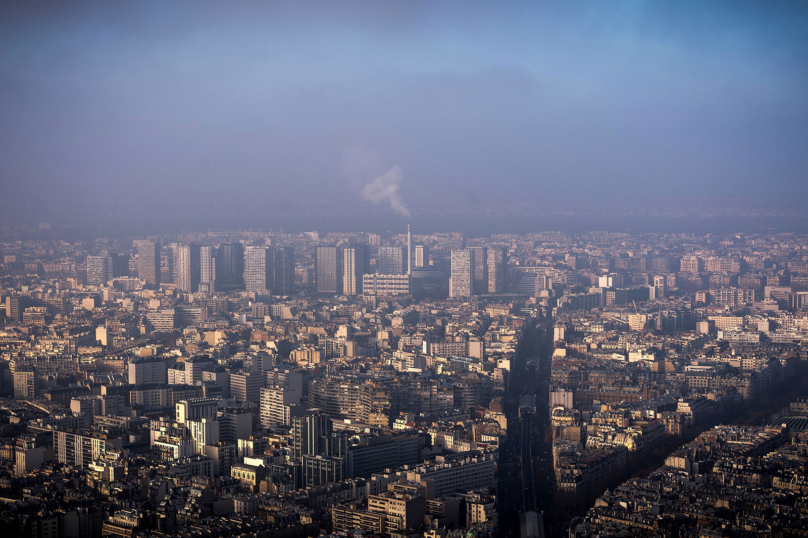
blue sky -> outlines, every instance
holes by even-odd
[[[345,200],[359,196],[361,184],[397,165],[401,167],[400,197],[416,214],[421,206],[473,196],[500,201],[516,198],[543,205],[597,205],[606,201],[660,203],[668,198],[687,201],[732,196],[751,197],[765,204],[805,204],[808,147],[808,5],[803,2],[632,2],[232,2],[4,2],[0,8],[0,176],[7,203],[70,203],[89,211],[87,196],[98,202],[163,200],[168,204],[202,204],[214,197],[235,207],[242,198],[292,204],[300,198]],[[345,163],[358,147],[375,157],[365,176],[345,177]]]

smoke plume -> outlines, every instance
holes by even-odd
[[[398,214],[409,219],[411,216],[410,212],[398,192],[402,178],[402,169],[399,165],[395,165],[383,174],[377,177],[363,187],[361,191],[362,198],[376,204],[388,202],[392,210]]]

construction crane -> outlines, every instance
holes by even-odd
[[[642,327],[641,334],[641,335],[644,340],[645,336],[646,338],[648,321],[647,318]],[[635,314],[639,315],[639,312],[636,303],[636,301],[632,299],[632,303],[634,308]]]

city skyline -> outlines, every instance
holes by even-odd
[[[73,538],[78,527],[87,538],[127,534],[180,538],[190,530],[277,526],[286,532],[315,537],[353,534],[439,536],[593,536],[618,526],[668,536],[705,524],[691,512],[711,510],[718,483],[722,497],[742,497],[752,470],[764,477],[753,486],[779,503],[753,503],[768,514],[767,528],[802,528],[783,508],[799,506],[791,486],[806,472],[802,461],[788,459],[808,446],[808,262],[808,235],[769,230],[748,234],[566,233],[559,231],[469,236],[459,233],[428,233],[408,225],[388,235],[363,232],[199,231],[122,239],[99,237],[84,241],[34,237],[0,243],[0,418],[0,473],[5,499],[18,508],[0,511],[0,523],[17,535],[53,523],[56,538]],[[741,507],[720,511],[708,524],[714,531],[760,524]],[[648,494],[648,488],[674,488],[685,479],[688,503]],[[148,500],[118,498],[118,491],[141,486],[148,477]],[[630,499],[635,495],[652,504],[637,513]],[[65,475],[81,479],[82,489],[62,483]],[[640,469],[648,469],[648,479],[630,479]],[[763,455],[762,463],[749,468],[749,458]],[[91,498],[104,500],[97,510],[89,508]]]
[[[804,536],[808,481],[808,3],[738,1],[396,1],[10,1],[0,2],[0,535],[21,538],[539,538]]]

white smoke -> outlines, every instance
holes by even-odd
[[[376,204],[382,203],[387,201],[393,211],[400,215],[409,219],[411,216],[410,212],[398,192],[402,178],[402,168],[398,165],[394,165],[391,169],[379,176],[369,183],[364,186],[361,191],[362,198]]]
[[[394,212],[409,219],[411,215],[399,192],[403,176],[403,171],[400,165],[395,165],[382,174],[384,167],[384,161],[379,151],[360,145],[355,145],[344,152],[340,168],[341,175],[349,180],[348,187],[352,190],[358,190],[363,200],[369,201],[375,204],[387,203]]]

